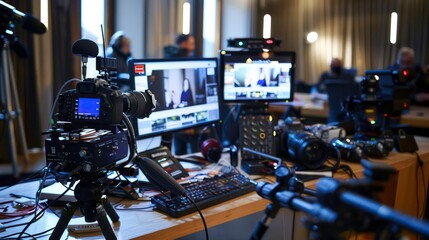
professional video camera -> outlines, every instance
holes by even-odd
[[[366,71],[366,76],[361,83],[362,96],[349,96],[343,103],[343,111],[355,120],[355,127],[359,133],[368,136],[379,136],[383,131],[388,130],[392,127],[392,119],[399,118],[403,111],[409,109],[412,90],[412,82],[415,76],[411,69],[402,69],[400,70],[370,70]]]
[[[101,75],[95,79],[85,79],[77,84],[76,88],[60,94],[58,100],[58,112],[56,116],[56,124],[47,132],[49,136],[45,141],[47,163],[51,164],[53,168],[63,172],[97,172],[126,157],[128,145],[132,146],[134,139],[129,143],[128,138],[134,134],[130,129],[124,129],[122,123],[128,128],[132,128],[127,116],[141,118],[148,117],[156,105],[155,96],[148,90],[143,92],[133,91],[126,93],[120,92],[116,86],[110,84],[109,79]],[[98,53],[98,46],[90,40],[83,39],[78,41],[72,46],[75,54],[94,58]],[[101,72],[104,66],[97,65],[97,70]],[[130,156],[134,156],[134,152],[130,152]],[[76,50],[76,46],[82,47]]]
[[[305,128],[302,122],[296,118],[287,118],[284,122],[280,122],[276,129],[278,138],[276,137],[279,155],[285,155],[287,159],[296,163],[297,165],[302,166],[308,169],[318,169],[325,163],[329,155],[328,152],[328,147],[326,143],[309,131],[305,131]]]

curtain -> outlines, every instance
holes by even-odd
[[[52,0],[50,3],[52,19],[51,23],[53,56],[53,73],[54,78],[52,90],[54,95],[56,94],[63,83],[72,78],[80,78],[80,58],[73,55],[71,49],[73,43],[81,37],[80,5],[80,1],[66,0]]]
[[[163,58],[163,47],[174,44],[174,42],[176,35],[181,29],[181,25],[177,21],[182,8],[178,1],[162,0],[153,1],[151,0],[145,0],[145,29],[144,54],[145,58]]]
[[[202,48],[202,1],[198,0],[159,0],[155,1],[151,0],[145,0],[144,11],[145,16],[144,25],[145,38],[144,41],[144,54],[145,58],[163,58],[163,47],[170,45],[174,45],[176,36],[182,32],[182,20],[183,2],[189,2],[191,6],[191,34],[195,35],[196,45],[195,56],[201,56]]]
[[[415,50],[417,62],[423,65],[429,63],[428,41],[429,27],[429,1],[423,0],[291,0],[284,1],[279,0],[259,0],[257,33],[262,36],[262,20],[264,14],[272,14],[272,36],[282,40],[280,50],[288,50],[297,52],[297,64],[296,78],[309,83],[316,83],[321,73],[328,70],[331,59],[337,57],[343,60],[346,68],[354,67],[358,69],[358,73],[362,75],[366,69],[378,69],[385,68],[396,60],[396,52],[403,46],[409,46]],[[390,44],[390,14],[394,11],[398,12],[398,32],[396,44]],[[316,31],[320,37],[313,45],[306,42],[306,34],[311,31]]]
[[[52,16],[48,16],[48,30],[45,34],[41,35],[34,35],[34,44],[35,72],[36,76],[35,78],[37,87],[36,89],[38,106],[41,106],[38,111],[39,115],[38,118],[40,122],[39,127],[40,131],[46,131],[49,119],[50,111],[52,107],[53,101],[53,73],[52,36],[52,32],[49,26],[50,21]],[[34,1],[33,11],[33,15],[40,19],[40,1]],[[37,136],[42,139],[40,132]]]

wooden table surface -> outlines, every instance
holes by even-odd
[[[116,210],[120,217],[120,221],[114,225],[115,232],[119,239],[173,239],[184,236],[203,230],[203,225],[199,216],[196,212],[180,218],[172,218],[158,212],[149,209],[145,210]],[[392,152],[386,160],[375,160],[378,162],[385,162],[399,170],[396,192],[395,196],[386,196],[395,199],[394,204],[395,209],[411,215],[415,216],[418,207],[422,212],[425,195],[421,186],[418,190],[416,187],[417,162],[414,154]],[[255,193],[250,193],[243,196],[203,210],[202,211],[209,227],[211,227],[239,218],[264,210],[266,206],[269,202],[261,198]],[[32,233],[40,232],[48,229],[54,227],[58,219],[53,213],[47,212],[43,218],[31,226],[27,232]],[[21,184],[0,192],[0,197],[7,197],[10,192],[33,196],[39,182],[33,182],[34,183]],[[420,157],[424,160],[425,180],[428,186],[429,168],[429,138],[416,138],[420,149]],[[121,207],[134,208],[150,207],[150,202],[143,202],[110,198],[112,204],[120,201]],[[99,233],[79,234],[71,234],[72,237],[78,239],[99,239],[103,236]],[[352,163],[348,163],[358,176],[363,176],[363,170],[360,164]],[[22,227],[16,227],[0,233],[0,238],[9,234],[20,231]],[[314,180],[306,183],[306,186],[314,189],[318,180]],[[349,178],[343,173],[335,173],[334,178],[344,179]],[[418,193],[419,207],[416,205]],[[419,183],[422,180],[419,174]],[[62,237],[67,237],[66,232]]]

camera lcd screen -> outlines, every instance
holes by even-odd
[[[219,108],[218,86],[217,73],[217,61],[213,58],[208,58],[200,59],[196,58],[194,59],[160,59],[152,60],[148,59],[140,60],[134,59],[129,62],[130,68],[131,84],[133,89],[140,91],[148,89],[156,96],[157,104],[156,108],[148,118],[141,119],[137,119],[137,135],[141,138],[194,127],[209,124],[220,120]]]
[[[100,99],[98,98],[78,98],[77,110],[76,114],[76,118],[81,119],[98,119],[100,114]]]
[[[261,52],[225,51],[220,51],[220,69],[221,93],[223,101],[228,102],[245,102],[258,101],[262,102],[283,101],[292,100],[293,96],[294,66],[295,67],[295,52]]]

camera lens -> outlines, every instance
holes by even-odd
[[[339,150],[342,159],[352,162],[360,162],[361,158],[366,158],[366,156],[363,151],[362,147],[351,140],[346,138],[337,139],[332,139],[331,143],[335,148]]]
[[[290,132],[284,136],[288,139],[286,141],[282,141],[288,145],[284,146],[288,149],[289,156],[291,157],[291,160],[309,169],[315,169],[320,168],[324,164],[326,160],[328,155],[326,145],[323,141],[315,136],[311,133],[304,131],[299,131],[297,132]]]
[[[134,91],[128,92],[123,94],[124,100],[124,112],[132,117],[141,118],[143,118],[148,117],[155,108],[156,104],[156,101],[154,95],[148,90],[144,91],[146,92],[138,91]]]

